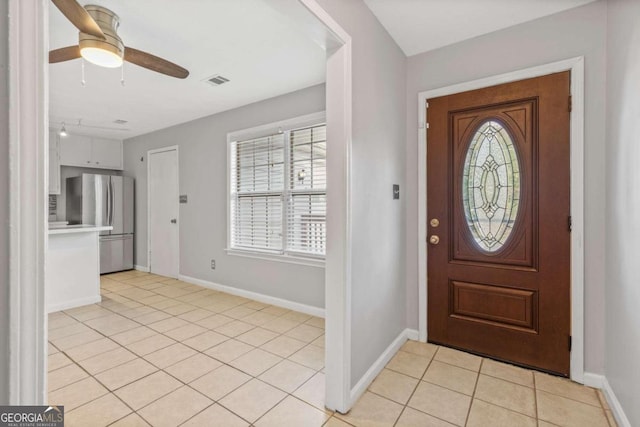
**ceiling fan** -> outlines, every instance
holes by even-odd
[[[79,31],[79,44],[49,51],[49,63],[56,63],[76,59],[81,57],[94,64],[105,67],[113,68],[120,67],[126,61],[159,73],[178,78],[183,79],[189,75],[189,71],[171,62],[143,51],[125,46],[117,33],[120,18],[110,10],[100,6],[92,5],[81,6],[76,0],[51,0],[54,4]]]

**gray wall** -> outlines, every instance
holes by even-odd
[[[407,198],[408,202],[407,239],[407,319],[409,327],[418,328],[418,261],[417,251],[418,243],[418,224],[417,185],[418,181],[417,134],[417,101],[419,92],[578,56],[585,57],[585,269],[585,370],[594,373],[604,373],[604,276],[605,198],[605,83],[606,2],[598,1],[585,6],[540,19],[409,58],[407,76]]]
[[[188,204],[180,204],[180,274],[192,277],[318,307],[324,307],[324,268],[313,267],[227,255],[225,251],[227,243],[227,133],[325,110],[325,93],[324,84],[309,88],[130,139],[124,142],[125,175],[136,178],[136,265],[147,266],[147,150],[175,145],[179,145],[179,164],[180,194],[188,194]],[[210,259],[216,259],[216,270],[210,270]]]
[[[406,137],[405,122],[405,99],[406,57],[372,13],[361,0],[319,0],[320,5],[351,35],[353,43],[353,131],[351,171],[352,219],[352,269],[351,382],[353,386],[406,326],[405,304],[405,222],[406,218],[405,165],[404,149]],[[401,200],[392,200],[392,184],[401,184]]]
[[[640,257],[640,225],[637,220],[640,216],[640,169],[638,165],[640,153],[640,3],[636,0],[610,0],[608,4],[607,83],[607,175],[606,303],[606,345],[605,370],[606,376],[632,425],[640,427],[640,309],[640,274],[638,268]]]
[[[8,357],[9,311],[8,305],[9,293],[9,182],[9,135],[8,128],[9,104],[8,81],[8,1],[0,1],[0,404],[8,404],[8,377],[9,361]]]

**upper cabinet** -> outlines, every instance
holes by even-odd
[[[60,164],[64,166],[72,166],[118,170],[123,170],[123,142],[120,140],[116,140],[68,134],[68,136],[60,139]]]

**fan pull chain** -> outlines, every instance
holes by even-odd
[[[121,84],[124,88],[125,84],[125,68],[124,63],[123,61],[121,68]]]
[[[85,62],[83,58],[81,58],[81,84],[84,88],[86,86],[85,75]]]

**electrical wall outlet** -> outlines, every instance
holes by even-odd
[[[216,269],[216,262],[213,258],[211,261],[211,269],[214,270]]]

